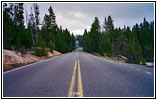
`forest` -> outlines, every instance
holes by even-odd
[[[20,51],[30,50],[34,50],[36,55],[41,56],[47,56],[47,48],[49,48],[49,51],[53,52],[53,49],[63,53],[72,52],[75,48],[75,44],[76,40],[74,35],[70,33],[69,29],[62,29],[62,26],[58,26],[56,22],[56,17],[52,7],[50,6],[48,10],[49,13],[45,15],[41,23],[39,16],[40,12],[40,8],[38,4],[34,3],[30,9],[31,12],[28,14],[26,10],[24,15],[24,4],[22,3],[4,3],[3,6],[3,48],[6,49]],[[148,22],[145,17],[142,22],[131,27],[125,25],[124,28],[118,28],[114,26],[113,20],[111,16],[105,17],[102,28],[98,18],[96,16],[93,22],[89,31],[86,29],[84,30],[84,34],[78,38],[80,44],[86,52],[93,53],[93,52],[98,53],[103,56],[105,55],[110,57],[115,56],[122,55],[128,58],[127,62],[131,63],[150,62],[154,62],[154,21]],[[24,20],[24,16],[26,17],[26,20]],[[23,24],[26,23],[26,25]]]
[[[22,3],[8,3],[10,4],[4,3],[3,6],[3,48],[12,50],[21,51],[25,54],[25,50],[34,50],[36,55],[41,56],[46,56],[48,50],[53,52],[53,50],[56,50],[60,52],[65,53],[70,52],[75,49],[75,38],[73,34],[71,35],[69,30],[67,29],[62,29],[62,26],[58,26],[56,22],[56,17],[51,5],[48,10],[49,13],[45,15],[41,23],[39,15],[40,13],[40,9],[38,4],[34,3],[30,9],[31,12],[28,15],[28,13],[25,9],[26,13],[24,14],[24,4]],[[26,17],[26,20],[24,20],[24,16]],[[26,25],[23,24],[26,23]],[[47,51],[47,48],[50,48],[48,49]]]
[[[79,36],[78,40],[80,41],[81,45],[84,49],[86,51],[92,53],[90,52],[95,52],[100,54],[100,55],[104,56],[104,54],[107,56],[115,56],[122,55],[128,58],[127,62],[131,63],[150,62],[154,62],[154,20],[153,22],[149,22],[144,18],[142,23],[134,25],[132,28],[124,26],[124,28],[115,28],[113,22],[113,20],[111,16],[105,17],[102,28],[101,29],[100,23],[98,17],[95,17],[94,22],[92,23],[90,31],[84,30],[84,34],[83,36]]]

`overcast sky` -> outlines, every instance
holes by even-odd
[[[136,24],[137,23],[142,23],[144,16],[148,22],[149,20],[149,22],[154,20],[154,4],[152,3],[38,3],[38,4],[40,8],[40,22],[42,23],[44,15],[47,13],[48,15],[48,9],[51,5],[56,15],[56,20],[59,27],[61,25],[63,29],[67,28],[72,32],[76,35],[77,34],[83,34],[84,30],[85,29],[89,30],[94,20],[94,17],[98,17],[100,22],[101,27],[102,25],[105,17],[111,15],[112,18],[114,22],[114,26],[117,27],[121,27],[121,28],[125,25],[130,27]],[[30,8],[32,5],[32,3],[25,3],[28,13],[30,13]]]

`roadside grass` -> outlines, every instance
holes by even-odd
[[[97,53],[89,53],[98,57],[99,57],[109,60],[111,60],[116,62],[125,63],[129,63],[125,60],[117,59],[116,57],[102,56]],[[145,65],[151,67],[153,67],[155,65],[151,62],[143,62],[145,63],[140,63],[140,65]],[[88,52],[83,51],[83,52],[88,53]],[[135,63],[131,63],[129,64],[133,64]]]
[[[105,59],[111,60],[116,62],[125,63],[126,63],[126,61],[117,59],[115,58],[110,57],[106,56],[99,56]]]
[[[103,56],[102,56],[97,53],[91,53],[91,54],[105,59],[115,61],[115,62],[126,63],[126,61],[124,60],[116,59],[115,57]]]

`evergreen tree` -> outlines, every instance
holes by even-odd
[[[19,36],[16,37],[15,46],[16,50],[20,49],[22,47],[21,40]]]
[[[108,33],[110,38],[111,44],[111,53],[114,54],[115,50],[114,51],[115,44],[114,43],[116,42],[114,42],[116,38],[115,39],[114,28],[113,21],[111,17],[112,16],[108,16],[108,19],[106,19],[106,16],[104,22],[105,33]]]
[[[110,56],[111,54],[111,41],[109,35],[109,33],[107,33],[106,35],[105,33],[104,40],[104,51],[107,56]]]
[[[4,2],[3,9],[3,47],[6,49],[10,49],[10,47],[12,44],[12,40],[13,40],[15,36],[13,23],[12,19],[10,15],[12,8],[9,8],[7,4],[5,3]]]
[[[92,52],[91,41],[90,37],[89,32],[88,33],[86,29],[85,29],[83,37],[82,42],[84,49],[85,50],[88,52]]]
[[[48,8],[50,21],[51,28],[55,27],[56,25],[56,17],[54,12],[51,6],[50,6],[49,10]]]
[[[92,52],[98,52],[98,51],[100,44],[100,28],[99,21],[97,17],[95,17],[95,19],[91,27],[91,30],[89,34],[90,36],[91,42]]]

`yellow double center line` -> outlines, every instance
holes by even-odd
[[[83,91],[82,84],[81,73],[79,60],[75,60],[75,63],[73,72],[70,86],[68,93],[68,97],[74,97],[75,95],[75,94],[79,97],[83,97]],[[75,91],[75,84],[76,80],[75,82],[76,78],[76,71],[78,67],[78,76],[77,80],[78,78],[77,83],[77,91]]]

